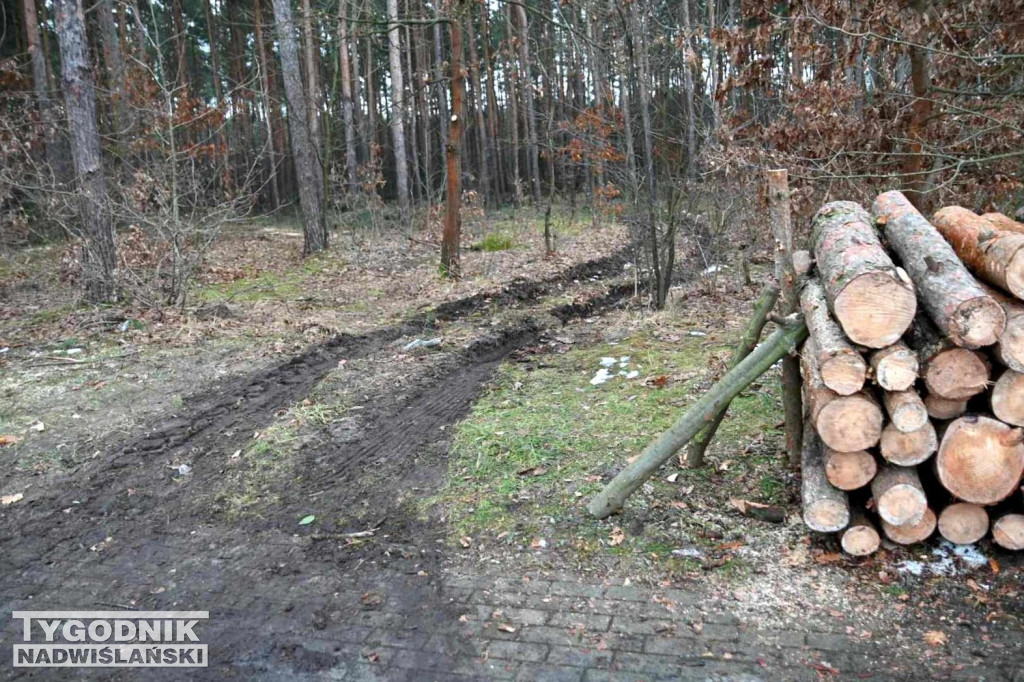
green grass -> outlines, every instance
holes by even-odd
[[[509,250],[515,247],[515,239],[511,234],[502,232],[491,232],[474,246],[483,252],[495,252]]]
[[[477,402],[469,416],[456,427],[448,479],[438,500],[447,508],[453,538],[482,536],[493,538],[504,532],[526,542],[536,534],[574,548],[582,555],[603,551],[617,556],[637,552],[664,558],[671,555],[673,542],[657,535],[629,537],[622,543],[608,543],[608,527],[587,519],[582,505],[605,483],[609,471],[616,470],[677,418],[699,395],[710,349],[703,338],[667,343],[641,333],[616,346],[601,345],[543,357],[537,367],[502,365],[490,391]],[[748,487],[754,490],[735,493],[774,502],[785,497],[785,483],[767,474],[751,474],[751,467],[769,469],[770,461],[742,453],[745,445],[774,432],[778,416],[777,396],[763,387],[737,399],[711,450],[718,459],[736,462],[722,471],[710,466],[696,470],[669,469],[651,480],[644,501],[659,500],[666,503],[678,496],[679,488]],[[596,387],[588,383],[600,366],[601,356],[630,356],[629,369],[641,372],[637,379],[617,378]],[[643,385],[644,377],[672,376],[663,389]],[[663,480],[671,471],[679,474],[674,484]],[[714,490],[718,499],[727,499],[727,491]]]
[[[265,300],[284,300],[298,297],[302,292],[303,272],[291,272],[284,275],[273,273],[264,273],[250,277],[243,278],[223,284],[216,284],[200,288],[197,293],[197,299],[205,301],[213,302],[226,301],[249,302]]]

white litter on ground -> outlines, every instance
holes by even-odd
[[[594,377],[590,381],[590,385],[599,385],[604,383],[608,381],[612,376],[608,370],[604,368],[600,368],[597,372]]]
[[[610,367],[616,364],[616,359],[613,357],[601,357],[600,362],[601,366],[605,368]]]
[[[958,559],[970,569],[977,569],[988,565],[988,559],[976,545],[955,545],[944,539],[938,546],[932,550],[932,555],[936,558],[932,561],[908,560],[900,563],[897,567],[899,571],[918,576],[923,575],[926,571],[934,575],[954,576],[959,573],[960,568],[956,560]]]
[[[629,369],[630,356],[622,356],[618,358],[612,357],[604,357],[600,358],[600,363],[601,367],[590,380],[590,384],[595,386],[603,384],[616,377],[622,377],[626,379],[633,379],[639,376],[639,371]],[[614,372],[616,364],[618,367],[618,371]]]

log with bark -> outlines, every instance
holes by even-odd
[[[862,510],[858,510],[852,514],[848,527],[841,533],[841,545],[844,551],[853,556],[867,556],[877,551],[881,543],[880,535],[874,524]]]
[[[937,523],[937,517],[931,509],[927,508],[919,522],[900,525],[891,524],[882,519],[881,523],[884,534],[892,541],[901,545],[912,545],[926,540],[934,533]]]
[[[807,337],[807,328],[800,314],[783,319],[783,324],[738,365],[724,375],[715,385],[693,404],[676,423],[645,448],[643,452],[611,481],[588,505],[588,510],[595,518],[605,518],[620,509],[627,498],[662,465],[712,420],[717,412],[751,383],[797,347]]]
[[[909,389],[918,378],[919,368],[919,361],[916,353],[900,340],[891,345],[873,352],[870,357],[869,362],[875,382],[882,388],[889,391],[903,391]]]
[[[889,244],[901,258],[903,266],[913,281],[918,295],[929,315],[948,338],[959,346],[973,349],[995,344],[1002,332],[1006,323],[1004,311],[977,283],[960,260],[950,245],[900,191],[891,191],[879,195],[874,202],[872,212],[878,222],[882,225]]]
[[[803,430],[803,440],[801,464],[801,483],[802,517],[807,527],[820,532],[836,532],[846,527],[850,519],[849,501],[846,493],[831,485],[827,478],[823,461],[823,445],[812,424],[806,423]]]
[[[883,393],[883,403],[894,427],[900,431],[907,433],[917,431],[925,426],[928,420],[927,410],[922,400],[916,391],[911,390],[897,392],[887,391]]]
[[[875,456],[867,450],[862,450],[851,452],[841,452],[825,447],[823,457],[826,475],[829,482],[838,489],[847,491],[859,489],[869,484],[877,472],[877,462]]]
[[[1005,231],[1024,234],[1024,224],[1002,213],[985,213],[980,216],[997,229]]]
[[[960,500],[977,504],[994,504],[1008,497],[1017,487],[1024,472],[1024,432],[987,416],[968,415],[951,422],[943,436],[935,461],[937,475],[943,486]]]
[[[862,389],[867,375],[867,366],[862,356],[848,341],[839,326],[830,315],[827,304],[824,289],[817,279],[810,279],[806,283],[801,294],[801,309],[808,327],[810,337],[814,339],[814,347],[817,365],[823,384],[840,395],[852,395]]]
[[[918,354],[922,378],[931,393],[950,400],[965,400],[984,391],[988,384],[991,369],[983,355],[976,351],[957,346],[948,340],[925,315],[919,314],[908,331],[906,341]]]
[[[843,452],[850,452],[867,449],[877,444],[881,435],[883,416],[879,404],[870,393],[863,391],[843,397],[823,384],[817,362],[818,353],[813,339],[808,339],[801,353],[801,363],[803,370],[804,388],[810,421],[825,444],[832,449]]]
[[[994,348],[995,355],[1004,365],[1019,372],[1024,372],[1024,304],[1001,292],[991,288],[985,289],[1002,307],[1007,319],[1005,328]]]
[[[992,526],[992,536],[995,543],[1005,549],[1016,551],[1024,550],[1024,514],[1011,513],[1002,516],[995,521]]]
[[[938,527],[940,535],[954,544],[971,544],[980,540],[985,536],[989,528],[989,515],[983,506],[969,503],[959,502],[945,507],[939,515],[938,520]]]
[[[917,472],[915,468],[886,465],[881,468],[870,486],[875,502],[876,511],[883,520],[895,526],[919,523],[928,507],[926,495]]]
[[[992,390],[990,401],[993,414],[1001,421],[1014,426],[1024,426],[1024,374],[1007,368],[996,382]]]
[[[1020,298],[1024,298],[1024,234],[996,229],[991,222],[960,206],[949,206],[937,211],[933,217],[933,224],[952,247],[963,263],[981,279],[1005,290]]]
[[[912,466],[922,463],[935,453],[938,446],[938,440],[936,430],[930,421],[926,420],[923,426],[916,431],[906,432],[900,430],[892,423],[887,424],[882,433],[880,440],[880,450],[883,457],[886,461],[903,466]]]
[[[854,202],[841,201],[827,204],[818,211],[812,222],[814,253],[830,309],[847,336],[855,343],[873,348],[882,348],[897,342],[913,319],[917,306],[914,287],[903,270],[896,267],[882,246],[866,211]]]

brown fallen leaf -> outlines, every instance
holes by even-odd
[[[941,646],[948,643],[948,636],[942,631],[933,630],[931,631],[926,631],[923,635],[924,641],[931,646]]]
[[[829,564],[839,562],[843,558],[841,554],[833,552],[824,552],[814,557],[815,563],[824,564]]]
[[[467,536],[460,538],[460,543],[463,548],[467,548],[471,547],[472,543],[472,538]]]
[[[0,447],[10,446],[16,444],[22,440],[19,436],[11,435],[0,435]]]
[[[820,672],[826,673],[832,675],[837,675],[841,672],[839,670],[827,664],[819,662],[810,661],[806,663],[810,667]]]
[[[537,466],[539,467],[532,467],[518,471],[517,475],[525,477],[530,476],[538,476],[542,475],[547,472],[546,468]]]
[[[989,558],[989,564],[993,574],[998,575],[1000,571],[1000,567],[998,561],[994,558]]]
[[[610,536],[609,545],[614,546],[621,545],[625,537],[623,532],[619,526],[615,526],[612,531]]]

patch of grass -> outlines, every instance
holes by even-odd
[[[511,249],[515,247],[515,238],[510,234],[502,232],[491,232],[484,237],[475,247],[484,252],[497,252]]]
[[[303,273],[290,273],[283,275],[272,273],[263,273],[255,276],[243,278],[228,283],[212,285],[200,288],[196,295],[199,300],[214,302],[223,301],[254,302],[264,300],[284,300],[298,297],[302,292]]]

